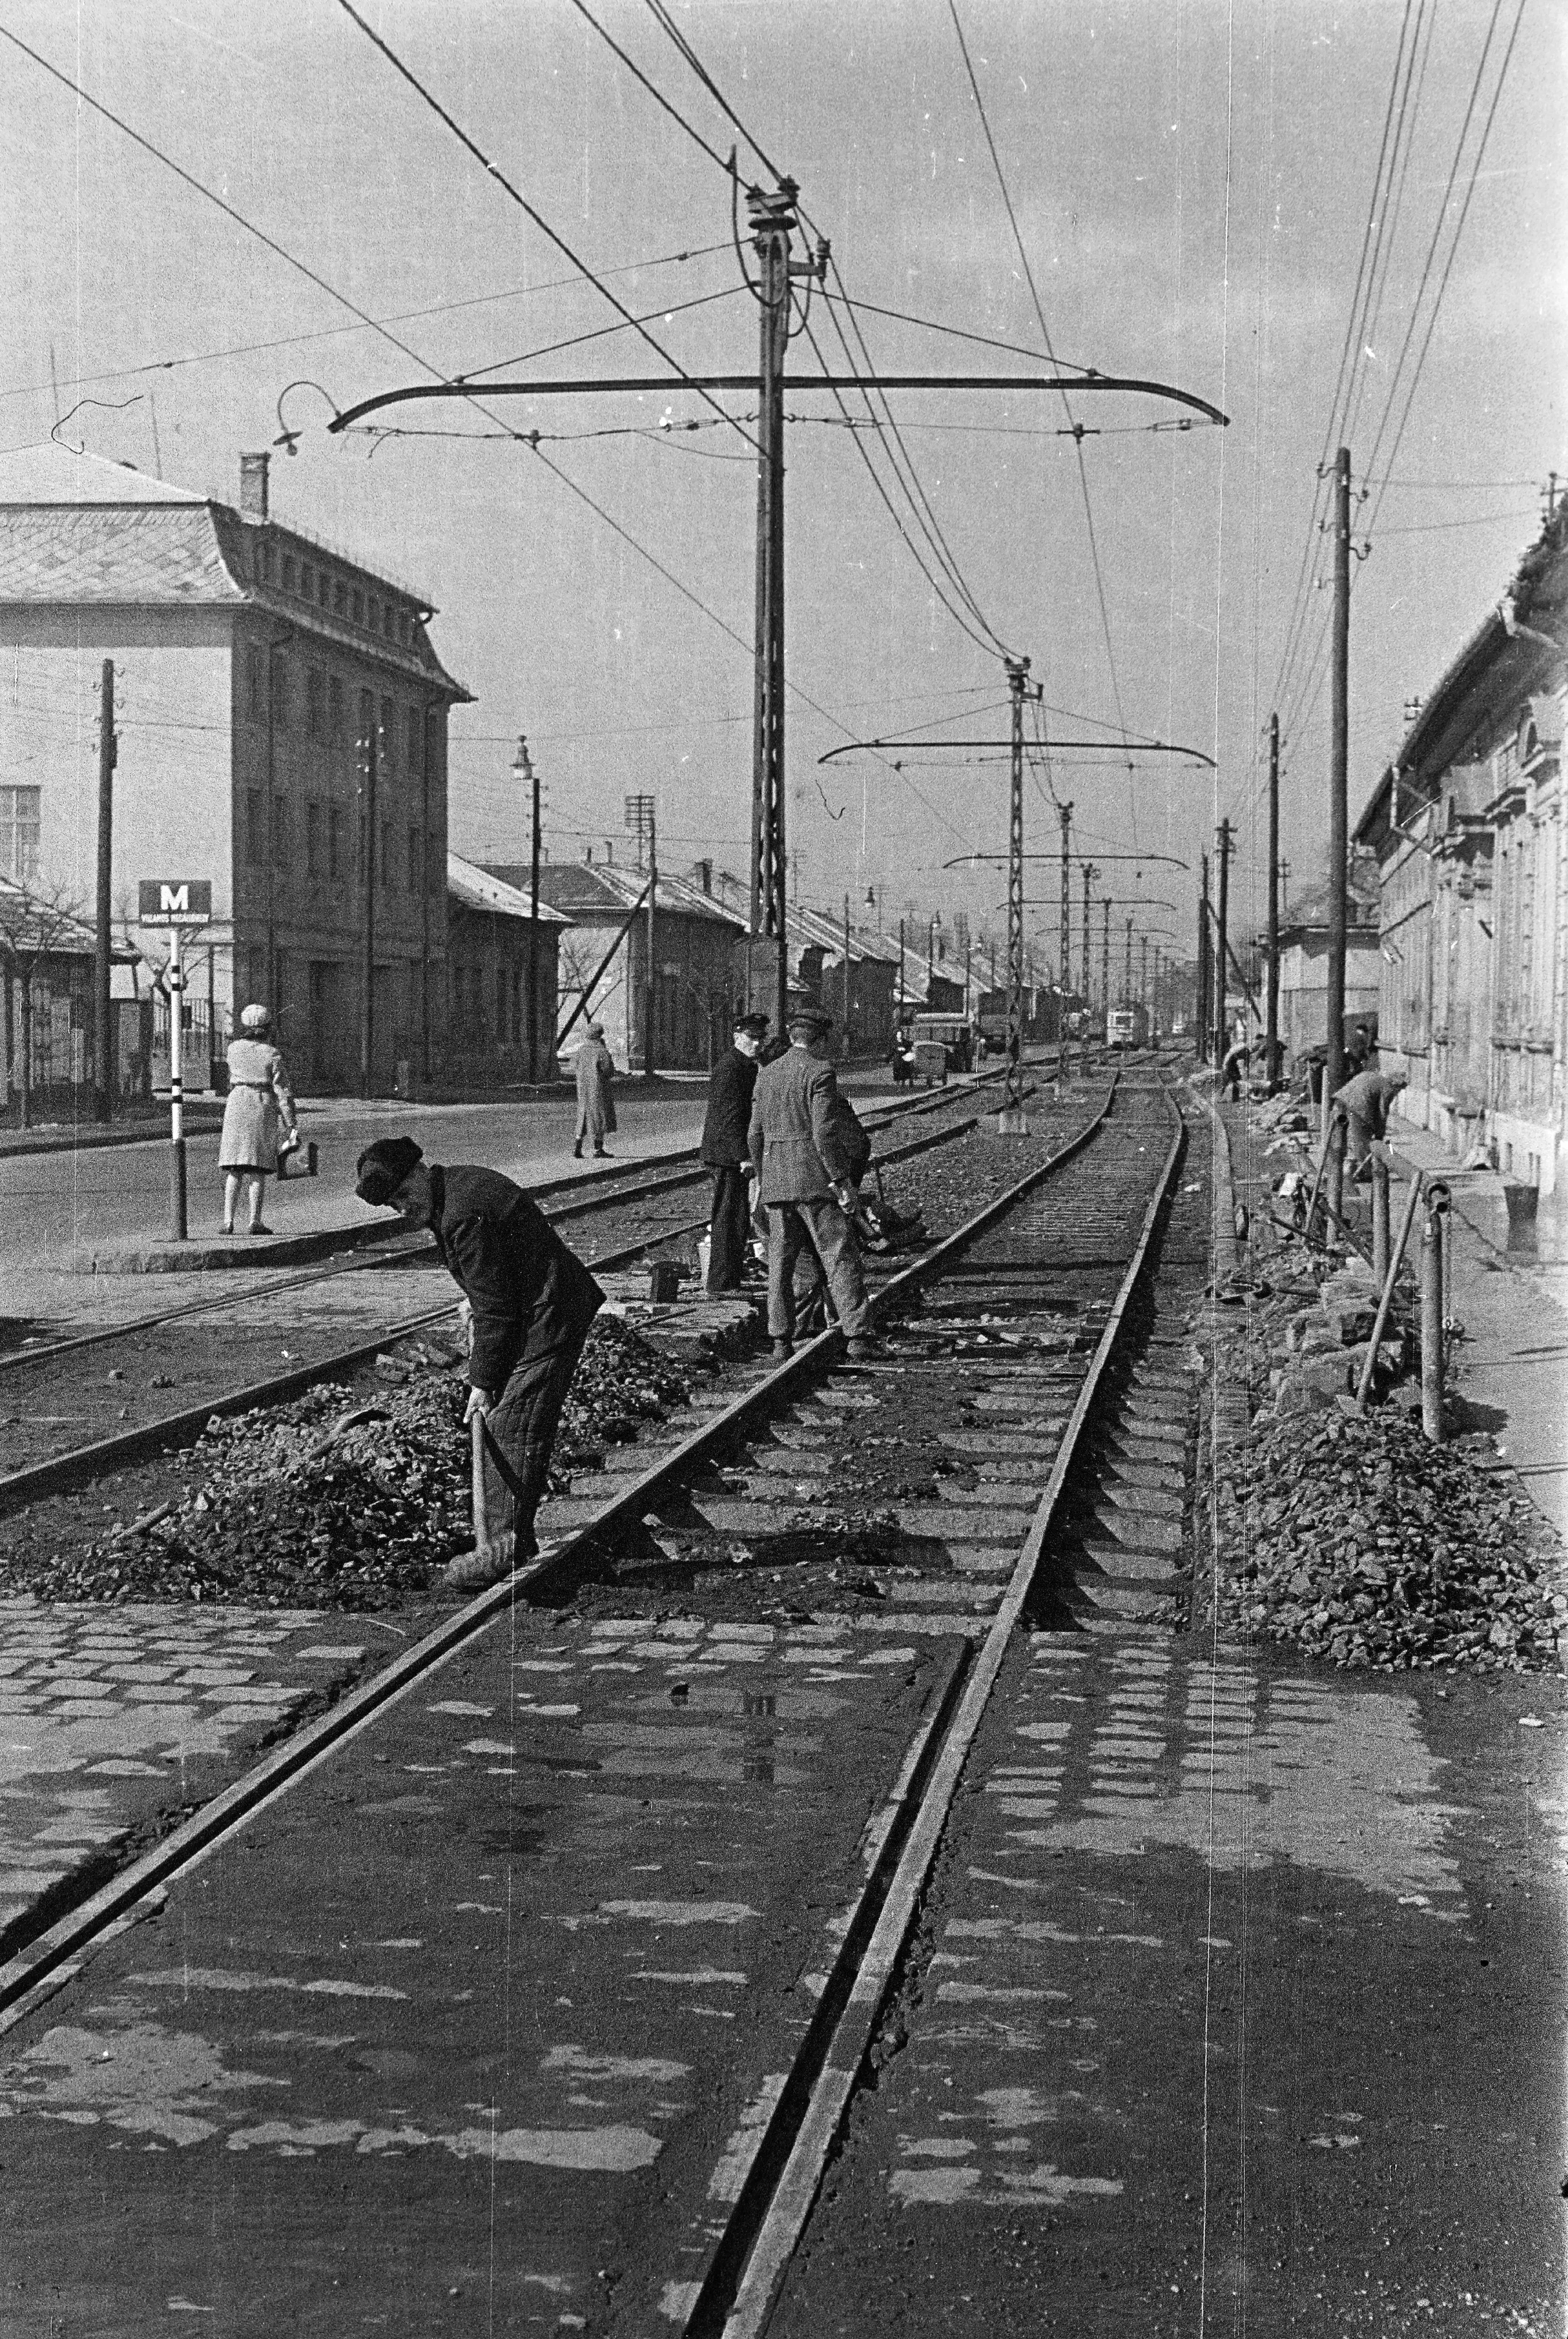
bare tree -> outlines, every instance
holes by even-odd
[[[91,946],[91,931],[84,920],[80,903],[63,884],[46,885],[0,882],[0,961],[17,987],[20,1012],[19,1087],[22,1128],[32,1126],[32,1089],[35,984],[50,958],[61,956],[66,944],[75,944],[72,956]]]

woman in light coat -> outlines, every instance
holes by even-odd
[[[588,1023],[586,1041],[576,1058],[575,1074],[578,1112],[573,1152],[575,1158],[581,1158],[584,1137],[590,1139],[595,1158],[606,1158],[604,1138],[617,1129],[612,1085],[615,1074],[614,1061],[604,1041],[602,1022]]]
[[[261,1215],[266,1177],[278,1171],[280,1124],[286,1131],[291,1150],[298,1142],[296,1109],[281,1054],[272,1041],[268,1010],[253,1003],[243,1010],[240,1018],[242,1036],[232,1041],[226,1051],[230,1083],[221,1139],[220,1166],[224,1174],[223,1232],[232,1234],[239,1192],[243,1185],[247,1193],[248,1233],[270,1233]]]

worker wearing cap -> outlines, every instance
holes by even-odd
[[[794,1271],[800,1248],[808,1242],[820,1259],[852,1358],[875,1354],[863,1279],[850,1223],[855,1198],[834,1074],[824,1052],[832,1019],[818,1010],[801,1010],[788,1017],[789,1051],[759,1071],[753,1100],[747,1151],[759,1170],[761,1199],[769,1215],[768,1323],[775,1357],[792,1353],[794,1327]]]
[[[1389,1109],[1408,1082],[1405,1074],[1361,1071],[1333,1094],[1332,1103],[1345,1113],[1347,1124],[1346,1167],[1355,1174],[1368,1161],[1374,1143],[1385,1140]]]
[[[478,1166],[429,1164],[410,1138],[398,1137],[373,1142],[358,1158],[356,1194],[370,1206],[392,1208],[409,1225],[430,1229],[441,1259],[461,1288],[471,1311],[470,1391],[465,1420],[482,1416],[488,1433],[484,1462],[490,1554],[454,1564],[447,1581],[468,1588],[497,1578],[536,1552],[534,1518],[546,1487],[551,1449],[575,1367],[604,1296],[595,1279],[523,1190],[501,1174]],[[500,1538],[515,1533],[515,1552],[500,1556]]]
[[[768,1029],[768,1017],[757,1012],[737,1014],[733,1026],[733,1045],[715,1069],[710,1083],[699,1158],[714,1173],[707,1291],[711,1297],[740,1290],[749,1244],[748,1180],[751,1164],[747,1146],[753,1097],[758,1075],[758,1062]]]

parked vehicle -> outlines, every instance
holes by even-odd
[[[911,1028],[916,1074],[930,1086],[946,1083],[950,1071],[967,1072],[971,1067],[971,1029],[962,1014],[927,1013],[915,1015]]]

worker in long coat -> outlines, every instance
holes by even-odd
[[[752,1102],[769,1021],[765,1013],[747,1012],[735,1018],[732,1046],[715,1067],[710,1082],[699,1156],[714,1175],[707,1292],[713,1297],[740,1290],[747,1258],[749,1233],[748,1188],[751,1164],[747,1148]]]
[[[472,1318],[467,1422],[479,1415],[485,1422],[484,1477],[489,1546],[449,1567],[447,1581],[468,1589],[498,1578],[537,1550],[533,1530],[560,1415],[579,1356],[604,1296],[596,1280],[523,1190],[501,1174],[478,1166],[428,1164],[412,1139],[399,1137],[376,1141],[358,1158],[356,1193],[365,1203],[394,1209],[408,1225],[430,1229],[440,1258],[464,1293]]]
[[[754,1096],[747,1151],[760,1171],[760,1191],[769,1221],[768,1325],[775,1357],[792,1353],[795,1321],[794,1279],[799,1248],[809,1242],[822,1265],[852,1358],[876,1354],[863,1279],[851,1223],[856,1199],[834,1074],[824,1051],[833,1019],[817,1011],[802,1011],[789,1017],[789,1051],[760,1071]]]
[[[1395,1100],[1408,1083],[1404,1074],[1362,1071],[1334,1092],[1332,1103],[1346,1114],[1347,1127],[1346,1167],[1354,1175],[1368,1161],[1373,1146],[1386,1138],[1388,1112]]]
[[[584,1138],[590,1140],[595,1158],[606,1158],[605,1137],[617,1129],[613,1090],[615,1065],[603,1039],[603,1022],[593,1021],[587,1024],[586,1041],[576,1058],[575,1077],[578,1113],[573,1150],[574,1158],[581,1158]]]
[[[291,1150],[298,1142],[296,1109],[281,1055],[273,1041],[271,1017],[267,1007],[254,1002],[241,1011],[242,1035],[231,1041],[225,1053],[230,1082],[220,1141],[220,1166],[224,1177],[222,1230],[232,1235],[241,1188],[246,1190],[249,1234],[270,1233],[262,1217],[265,1179],[278,1171],[281,1131]]]

